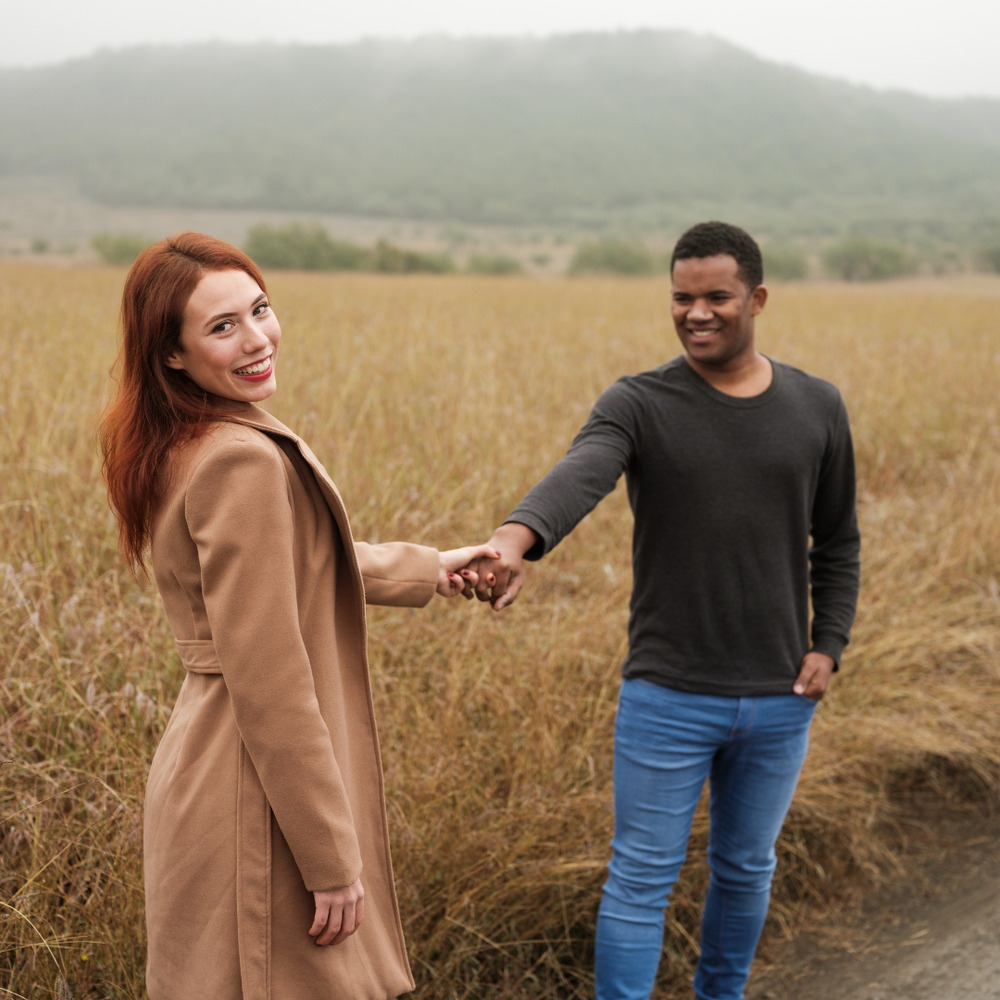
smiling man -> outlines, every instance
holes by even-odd
[[[620,379],[601,396],[567,454],[523,500],[490,540],[503,557],[481,564],[477,595],[498,610],[513,602],[522,584],[522,560],[543,557],[610,491],[624,472],[634,517],[632,614],[615,730],[613,852],[598,918],[596,953],[597,1000],[645,1000],[653,987],[662,945],[664,909],[685,855],[693,814],[706,779],[710,782],[710,881],[703,917],[701,955],[693,986],[699,1000],[739,1000],[768,909],[777,840],[807,751],[809,724],[849,638],[858,590],[860,541],[856,517],[853,451],[846,409],[836,387],[756,351],[754,321],[767,302],[759,247],[746,231],[713,221],[691,228],[676,244],[671,264],[673,321],[685,353],[652,371]]]

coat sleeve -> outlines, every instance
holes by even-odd
[[[230,430],[194,469],[185,497],[185,516],[198,552],[204,601],[213,640],[239,732],[308,890],[319,891],[348,886],[360,876],[362,865],[351,809],[326,723],[320,713],[309,657],[300,631],[292,541],[294,527],[290,488],[278,450],[264,436],[248,430]]]
[[[439,555],[436,549],[420,545],[404,543],[371,544],[356,541],[355,549],[364,584],[366,601],[370,604],[387,606],[424,607],[435,594],[439,573]]]

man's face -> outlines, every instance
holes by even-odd
[[[727,254],[709,257],[676,260],[672,274],[672,315],[677,333],[690,359],[705,366],[722,370],[735,367],[754,356],[754,318],[763,308],[767,298],[767,289],[762,284],[751,291],[740,277],[736,260]]]

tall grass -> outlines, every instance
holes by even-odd
[[[122,271],[0,265],[0,341],[4,360],[0,420],[0,782],[0,986],[21,997],[142,997],[141,802],[147,766],[183,676],[155,591],[132,584],[117,558],[91,433],[107,386]],[[996,789],[1000,770],[1000,592],[1000,410],[995,393],[1000,367],[1000,281],[976,286],[789,286],[773,297],[760,328],[766,351],[838,382],[853,416],[860,475],[865,577],[855,640],[814,725],[813,748],[784,834],[768,934],[780,934],[840,892],[846,880],[893,864],[893,802],[916,787],[948,797]],[[551,556],[533,568],[519,603],[498,617],[483,606],[437,600],[425,611],[371,609],[371,647],[400,902],[421,997],[587,997],[595,913],[612,824],[610,781],[612,727],[628,603],[630,515],[621,485]],[[601,389],[620,374],[652,366],[675,353],[664,280],[534,281],[286,274],[272,276],[273,301],[286,333],[274,412],[309,440],[341,486],[359,539],[407,539],[441,546],[484,539],[526,490],[559,457]],[[668,918],[660,996],[676,995],[696,958],[698,908],[705,881],[705,819],[702,811]]]

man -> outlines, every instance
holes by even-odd
[[[710,781],[710,882],[703,917],[701,955],[693,986],[700,1000],[741,999],[768,907],[777,840],[805,757],[809,724],[849,638],[858,589],[860,541],[856,518],[853,450],[845,406],[835,386],[762,355],[755,348],[754,321],[767,302],[759,247],[743,229],[711,221],[692,228],[679,239],[671,260],[673,320],[685,353],[650,372],[622,378],[603,393],[565,457],[528,494],[489,541],[502,558],[481,563],[477,596],[501,610],[515,599],[522,583],[522,558],[539,559],[549,551],[626,475],[634,525],[632,614],[615,730],[613,854],[598,916],[596,951],[597,1000],[647,998],[653,986],[662,944],[664,908],[685,855],[693,814],[706,778]],[[808,622],[810,590],[814,609],[810,644]]]

